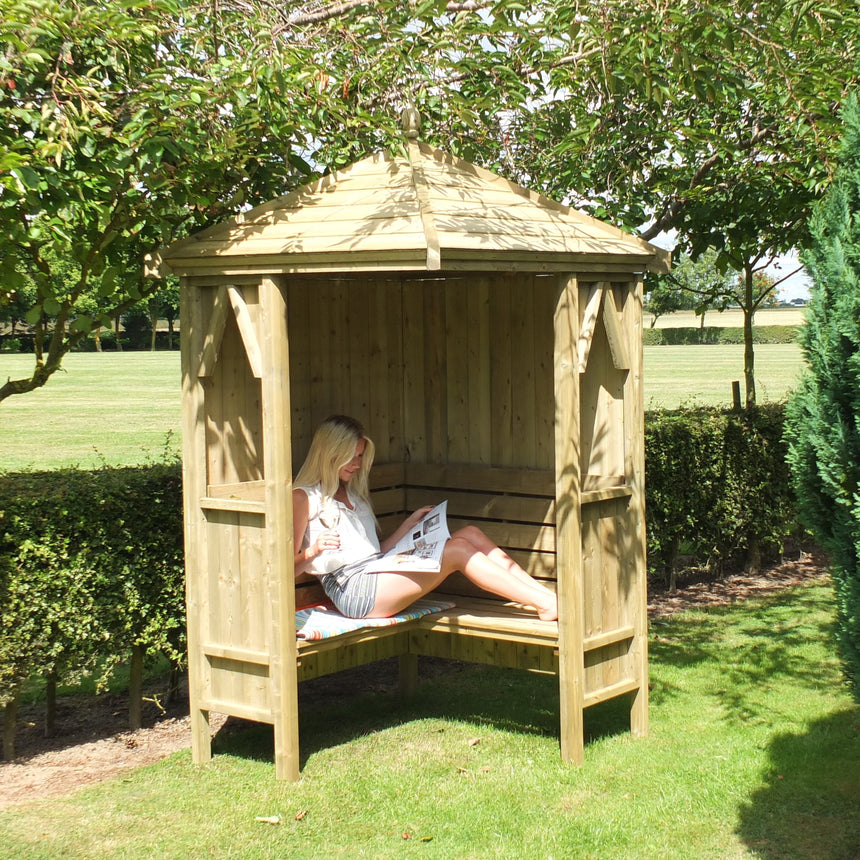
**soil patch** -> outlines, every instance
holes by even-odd
[[[43,705],[19,708],[19,723],[16,738],[17,759],[0,763],[0,807],[65,795],[83,787],[156,761],[190,745],[187,689],[181,689],[175,705],[165,709],[161,704],[163,689],[150,688],[144,705],[143,729],[127,731],[127,700],[120,695],[72,696],[58,698],[55,737],[44,738]],[[824,578],[827,574],[820,559],[805,554],[755,575],[737,574],[722,578],[699,578],[670,593],[658,587],[649,594],[648,618],[658,619],[686,609],[723,606]],[[299,711],[375,690],[385,691],[397,688],[397,660],[390,660],[302,683],[299,689]],[[441,660],[421,659],[419,673],[425,678],[460,669],[464,665]],[[235,731],[244,722],[212,713],[211,728],[213,732]]]

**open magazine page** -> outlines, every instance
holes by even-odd
[[[446,542],[450,537],[447,521],[447,499],[433,508],[390,550],[383,556],[365,567],[366,572],[398,571],[402,570],[431,572],[440,570],[442,553]]]

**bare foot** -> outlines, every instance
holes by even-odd
[[[556,621],[558,618],[558,610],[557,597],[553,594],[548,600],[547,604],[541,607],[536,607],[538,611],[538,616],[541,620],[548,621]]]

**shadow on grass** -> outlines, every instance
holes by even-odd
[[[433,659],[414,697],[406,701],[400,697],[396,683],[396,662],[386,661],[302,684],[300,688],[300,763],[303,768],[308,759],[316,752],[412,721],[441,719],[494,728],[511,733],[559,738],[559,695],[557,678],[519,671]],[[264,761],[274,761],[272,726],[230,721],[214,739],[213,752]],[[586,743],[602,737],[623,734],[629,731],[630,702],[627,696],[587,709],[584,728]],[[311,694],[309,702],[303,702],[303,687],[320,686],[327,682],[328,688],[322,698]],[[356,693],[355,689],[370,671],[374,680],[370,690]],[[340,700],[333,698],[339,688],[345,692]]]
[[[657,707],[691,695],[717,700],[725,720],[741,726],[774,721],[773,704],[767,693],[778,688],[821,690],[822,671],[805,646],[832,639],[832,612],[820,611],[830,596],[821,589],[794,589],[744,604],[743,612],[735,606],[687,613],[653,626],[651,633],[652,703]],[[489,667],[430,660],[430,678],[424,677],[414,700],[402,702],[397,692],[396,660],[302,683],[299,694],[300,708],[301,766],[317,751],[414,720],[441,718],[523,734],[559,737],[559,697],[556,677]],[[273,759],[272,728],[266,727],[219,733],[213,750],[269,761]],[[622,735],[629,731],[629,698],[623,697],[586,711],[586,744],[604,736]]]
[[[857,860],[860,856],[860,710],[850,708],[811,724],[803,734],[782,734],[775,737],[768,749],[768,767],[763,776],[763,784],[741,808],[737,833],[756,856],[768,860]]]
[[[728,718],[742,723],[768,716],[765,691],[784,684],[814,690],[820,689],[822,682],[821,666],[809,660],[806,648],[811,641],[835,642],[833,615],[827,612],[815,613],[828,596],[818,589],[806,591],[794,589],[744,605],[743,613],[731,606],[700,612],[692,612],[652,625],[650,651],[652,663],[678,670],[689,670],[708,664],[719,667],[718,680],[706,693],[718,697]],[[659,676],[652,685],[651,703],[659,705],[689,694],[688,688]]]

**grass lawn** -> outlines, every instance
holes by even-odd
[[[161,458],[165,448],[177,454],[181,443],[180,422],[181,393],[179,352],[106,352],[102,353],[74,353],[67,356],[62,367],[42,388],[27,394],[9,398],[0,404],[0,470],[25,468],[50,469],[64,466],[97,467],[105,463],[112,465],[133,465]],[[28,374],[32,367],[32,357],[25,355],[1,354],[0,373],[3,379]]]
[[[802,325],[806,317],[806,308],[781,308],[763,308],[757,311],[754,318],[754,325],[762,326],[773,325]],[[706,312],[704,322],[706,327],[742,327],[744,322],[743,311],[739,308],[731,308],[722,312],[712,311]],[[702,318],[691,311],[680,311],[658,317],[656,328],[694,327],[698,328],[702,322]],[[650,326],[654,317],[646,311],[644,315],[645,326]]]
[[[102,464],[133,465],[161,457],[165,449],[177,453],[180,442],[180,373],[178,352],[73,353],[66,358],[63,369],[40,390],[0,402],[0,469],[14,470],[27,467],[47,469],[71,465],[92,469]],[[670,408],[692,403],[732,405],[731,380],[743,380],[743,347],[732,345],[662,346],[645,348],[645,400],[647,408]],[[794,385],[803,362],[797,345],[761,345],[756,348],[757,385],[760,401],[781,400]],[[32,359],[27,355],[1,354],[0,373],[4,379],[28,373]]]
[[[394,693],[376,692],[302,712],[302,779],[295,785],[274,780],[271,727],[253,726],[215,738],[215,760],[207,767],[193,766],[187,751],[60,800],[38,802],[0,812],[3,858],[342,858],[529,858],[598,858],[602,860],[734,858],[854,860],[860,855],[860,713],[843,684],[832,644],[833,598],[830,584],[819,582],[719,609],[690,611],[651,625],[651,734],[635,741],[626,731],[626,710],[613,703],[588,711],[586,759],[581,769],[562,765],[558,752],[558,698],[555,678],[487,668],[467,668],[425,681],[413,702],[402,705]],[[275,817],[275,824],[257,822],[256,817]]]
[[[745,397],[742,345],[673,345],[645,347],[645,408],[674,408],[680,405],[702,404],[732,406],[732,380],[740,381],[742,401]],[[762,344],[755,347],[755,368],[757,399],[760,403],[783,400],[796,385],[804,363],[799,344]]]

